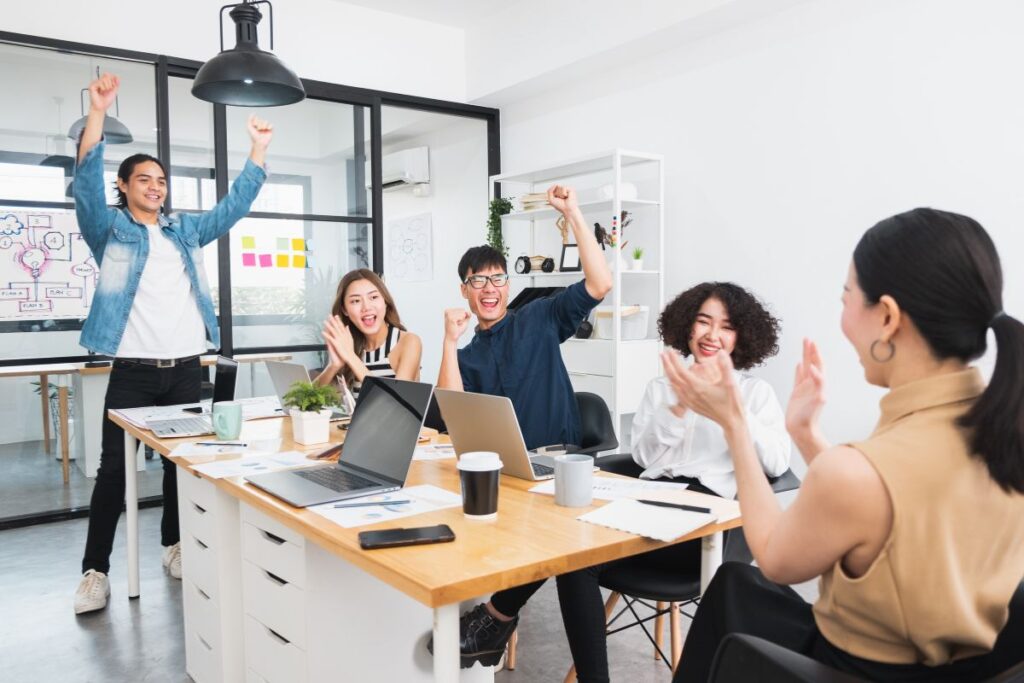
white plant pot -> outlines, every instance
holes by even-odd
[[[330,419],[332,412],[329,408],[318,412],[308,411],[301,411],[293,408],[288,411],[292,419],[293,441],[303,445],[313,445],[328,442],[330,434]]]
[[[631,265],[632,270],[639,271],[643,270],[643,259],[637,259],[633,258]]]

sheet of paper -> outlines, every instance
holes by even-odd
[[[220,460],[193,466],[192,469],[212,478],[221,478],[237,476],[243,476],[256,473],[264,473],[293,468],[322,464],[310,459],[303,453],[295,451],[286,451],[281,453],[245,455],[239,458],[227,460]]]
[[[254,454],[258,453],[271,454],[277,453],[280,449],[281,439],[256,440],[244,442],[245,446],[229,445],[238,442],[218,443],[214,440],[208,441],[191,442],[180,444],[166,456],[170,458],[183,457],[210,456],[229,454]]]
[[[388,521],[442,509],[461,506],[462,502],[460,495],[432,485],[418,485],[393,492],[368,496],[315,506],[308,509],[343,527],[350,528]],[[336,508],[335,505],[348,505],[367,502],[382,503],[381,505],[347,508]],[[409,500],[409,503],[388,505],[388,501]]]
[[[205,415],[209,413],[211,408],[211,402],[207,400],[199,403],[182,404],[167,406],[152,406],[113,410],[131,424],[141,428],[147,428],[147,422],[152,420],[175,419],[179,418],[196,417],[195,413],[185,412],[182,408],[197,406],[202,406]],[[242,404],[243,420],[250,420],[284,416],[279,399],[276,395],[238,399],[238,403]]]
[[[454,446],[446,444],[430,444],[426,445],[421,445],[417,446],[414,453],[413,460],[437,460],[450,459],[455,457]]]
[[[626,498],[638,498],[655,492],[676,491],[686,490],[687,485],[682,483],[662,482],[629,478],[594,476],[593,495],[596,500],[614,500]],[[529,491],[553,496],[555,492],[555,481],[551,479],[531,488]]]
[[[611,528],[665,542],[671,542],[693,531],[716,521],[715,515],[647,505],[634,500],[619,499],[577,517],[578,520]]]

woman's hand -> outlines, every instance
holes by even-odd
[[[323,335],[333,364],[337,358],[339,368],[351,363],[355,355],[353,338],[348,326],[341,321],[340,317],[335,315],[328,318],[325,322],[323,330]]]
[[[818,348],[812,340],[804,339],[802,361],[796,366],[794,385],[786,410],[786,429],[792,435],[807,434],[817,430],[819,418],[826,401],[824,367]]]
[[[680,406],[693,411],[716,422],[724,429],[741,426],[745,418],[741,394],[735,380],[731,358],[724,351],[720,351],[713,362],[702,363],[688,369],[675,352],[666,351],[661,354],[666,376],[678,400]]]
[[[88,88],[90,100],[90,108],[95,111],[106,112],[114,102],[118,93],[120,81],[118,76],[109,73],[105,73],[91,82]]]

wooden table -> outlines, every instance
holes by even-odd
[[[58,378],[57,385],[59,418],[61,429],[60,439],[63,479],[64,484],[69,484],[69,465],[70,461],[68,395],[67,377],[76,374],[79,370],[82,364],[70,363],[59,364],[12,366],[0,367],[0,378],[34,376],[39,376],[45,453],[51,453],[49,387],[49,378],[52,374]]]
[[[308,510],[297,509],[236,478],[210,480],[216,488],[292,530],[331,555],[358,568],[433,611],[434,680],[459,681],[459,602],[600,563],[657,549],[667,544],[575,520],[585,510],[555,506],[553,497],[527,492],[535,483],[502,476],[498,518],[490,522],[467,520],[459,508],[447,509],[392,522],[357,528],[343,528]],[[358,545],[357,532],[365,529],[428,525],[446,523],[455,531],[455,543],[401,548],[384,551],[362,551]],[[681,542],[702,537],[702,589],[721,563],[722,531],[741,525],[737,518],[722,524],[711,524],[676,541]],[[454,459],[435,461],[413,461],[407,484],[431,484],[457,493],[460,488]],[[282,450],[320,451],[324,445],[306,449],[291,441],[291,423],[286,417],[246,422],[240,439],[248,441],[280,437]],[[130,597],[138,596],[138,541],[137,494],[132,467],[126,466]],[[180,443],[194,439],[159,439],[149,431],[135,428],[114,414],[110,418],[125,429],[127,466],[138,439],[165,455]],[[735,511],[735,502],[683,491],[701,505]],[[216,459],[212,456],[175,459],[180,468],[195,475],[190,466]],[[342,441],[344,432],[331,429],[331,440]],[[596,501],[591,508],[605,504]]]

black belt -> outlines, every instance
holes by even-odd
[[[188,363],[199,359],[200,355],[193,355],[191,356],[173,359],[128,358],[116,357],[115,361],[151,366],[159,368],[170,368]]]

